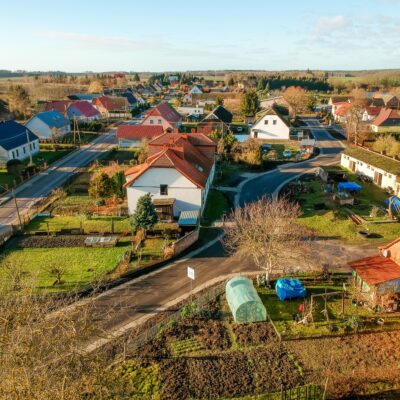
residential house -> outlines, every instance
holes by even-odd
[[[131,115],[128,110],[129,108],[128,104],[128,100],[124,97],[101,96],[94,99],[93,104],[97,109],[100,113],[103,118],[119,118],[124,117],[128,118],[132,116]]]
[[[384,311],[398,311],[397,305],[400,298],[400,238],[384,246],[379,247],[379,254],[349,262],[349,265],[353,271],[353,281],[354,287],[359,295],[374,309]]]
[[[142,123],[144,125],[158,125],[162,126],[165,131],[169,129],[173,131],[182,123],[182,119],[178,112],[167,102],[162,102],[148,111]]]
[[[333,113],[334,119],[337,122],[345,123],[349,114],[350,110],[352,106],[352,103],[345,102],[338,106],[339,107],[335,108],[335,112]]]
[[[39,113],[34,116],[26,123],[26,127],[38,137],[43,140],[52,140],[57,139],[71,132],[71,127],[70,120],[58,111],[53,110]]]
[[[65,115],[68,108],[72,103],[72,101],[68,100],[58,100],[56,101],[50,101],[46,102],[43,111],[50,111],[55,110]]]
[[[96,93],[97,94],[87,93],[76,93],[68,96],[67,95],[68,99],[69,99],[73,101],[87,101],[92,102],[94,99],[102,96],[102,94]]]
[[[151,140],[158,136],[162,135],[164,132],[162,125],[141,125],[119,125],[117,129],[116,137],[118,141],[119,146],[124,148],[129,147],[141,147],[143,139]]]
[[[362,121],[365,122],[369,122],[374,120],[379,114],[381,110],[381,107],[368,106],[364,111],[362,117]]]
[[[394,160],[394,159],[360,147],[348,147],[341,153],[341,166],[357,174],[367,176],[372,179],[376,185],[384,189],[389,188],[393,189],[396,195],[400,193],[400,161]]]
[[[199,86],[198,85],[194,85],[190,90],[189,92],[191,95],[196,94],[202,94],[203,92]]]
[[[126,91],[121,93],[120,92],[120,96],[126,98],[128,105],[128,109],[131,111],[139,107],[138,101],[131,91]]]
[[[397,96],[393,95],[389,93],[384,93],[376,92],[372,97],[371,101],[371,105],[381,107],[395,109],[399,109],[400,105],[400,101]]]
[[[206,201],[208,192],[214,176],[215,166],[215,158],[216,144],[203,134],[191,134],[165,133],[149,143],[149,154],[145,163],[131,168],[125,172],[128,203],[128,209],[131,214],[135,211],[139,198],[147,193],[151,194],[157,212],[161,220],[169,220],[180,215],[183,211],[203,211]]]
[[[198,124],[197,129],[198,133],[209,134],[213,132],[213,131],[217,131],[221,133],[225,133],[229,131],[230,127],[233,117],[232,113],[222,106],[217,106]]]
[[[329,106],[331,106],[331,112],[334,118],[335,120],[336,118],[336,114],[338,109],[343,106],[347,106],[352,103],[350,102],[352,101],[339,101],[334,103],[333,103]]]
[[[39,138],[25,126],[12,120],[6,120],[4,121],[0,121],[0,163],[6,164],[9,160],[14,159],[25,160],[32,154],[33,155],[39,152]]]
[[[183,95],[182,99],[182,103],[185,104],[192,104],[192,95],[189,93],[187,93]]]
[[[351,96],[347,96],[336,95],[329,97],[328,105],[332,107],[333,109],[334,104],[347,102],[351,102],[352,98]]]
[[[251,137],[255,138],[264,139],[271,139],[288,140],[290,137],[290,131],[289,116],[281,113],[275,105],[266,110],[260,111],[256,116],[256,122],[252,127],[250,133]]]
[[[388,108],[382,108],[379,113],[376,117],[371,124],[371,128],[373,132],[381,133],[382,132],[400,132],[400,115],[398,111]]]
[[[204,113],[204,107],[194,106],[182,106],[178,107],[178,112],[182,115],[187,117],[192,116],[197,117],[197,118],[203,115]]]
[[[78,121],[87,122],[100,119],[101,115],[99,111],[88,101],[75,101],[68,107],[67,111],[67,115],[70,120],[75,119]]]

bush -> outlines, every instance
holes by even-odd
[[[9,160],[6,165],[7,167],[7,172],[15,177],[20,177],[24,169],[24,166],[22,162],[18,159],[11,159],[13,160]]]

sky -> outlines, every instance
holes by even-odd
[[[0,0],[0,13],[3,17],[0,26],[1,47],[0,69],[37,71],[60,70],[70,72],[96,71],[153,71],[219,70],[226,69],[282,70],[302,69],[346,70],[400,68],[400,0],[336,0],[332,1],[314,0],[167,0],[118,0],[70,0],[66,2],[57,0],[22,0],[10,1]]]

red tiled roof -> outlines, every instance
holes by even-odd
[[[378,255],[379,256],[374,256],[368,257],[350,262],[349,264],[354,271],[369,285],[374,285],[385,282],[397,279],[400,279],[400,266],[394,261],[390,258]]]
[[[110,111],[114,111],[124,109],[127,105],[127,99],[124,97],[117,97],[101,96],[94,99],[93,102],[96,105],[104,107],[106,110]]]
[[[181,117],[177,111],[171,106],[167,102],[163,102],[158,105],[150,110],[147,114],[147,116],[160,116],[164,118],[165,120],[174,125],[175,124],[181,120]]]
[[[346,103],[342,105],[336,110],[336,115],[339,116],[345,116],[349,111],[349,110],[352,106],[352,104],[350,103]]]
[[[119,139],[130,139],[132,140],[145,138],[150,140],[164,133],[162,126],[158,125],[120,125],[117,129],[116,137]]]
[[[189,140],[190,135],[172,134],[164,134],[149,143],[149,156],[145,163],[131,168],[125,172],[125,176],[127,176],[128,180],[125,186],[129,186],[145,172],[151,167],[170,168],[174,168],[197,186],[201,188],[204,188],[215,159],[208,157],[204,154],[193,144]],[[210,147],[209,138],[204,138],[200,142],[206,143]],[[211,144],[215,147],[214,143]]]
[[[73,106],[86,117],[90,117],[94,116],[99,115],[99,111],[90,103],[87,101],[77,101],[72,104],[72,106]]]
[[[381,107],[369,106],[370,107],[366,107],[366,111],[368,114],[369,115],[375,116],[379,114],[381,110]]]
[[[373,125],[379,126],[386,122],[388,119],[393,120],[398,120],[398,121],[400,125],[400,116],[397,111],[392,109],[386,108],[382,108],[379,114],[373,122]]]
[[[161,146],[170,143],[172,139],[172,141],[176,142],[181,139],[189,141],[192,145],[197,146],[208,146],[217,147],[214,141],[205,135],[201,133],[192,133],[188,134],[174,133],[166,133],[151,141],[149,145],[156,146]]]
[[[62,113],[65,113],[67,109],[71,104],[72,102],[68,100],[61,100],[57,101],[49,101],[47,102],[45,107],[45,111],[49,111],[54,110],[58,111]]]

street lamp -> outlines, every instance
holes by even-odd
[[[19,226],[22,227],[22,222],[20,213],[19,208],[16,197],[14,188],[12,188],[11,191],[15,204],[16,209],[18,217],[19,222]],[[0,186],[0,187],[4,189],[5,191],[9,191],[8,190],[5,186],[1,185]]]

